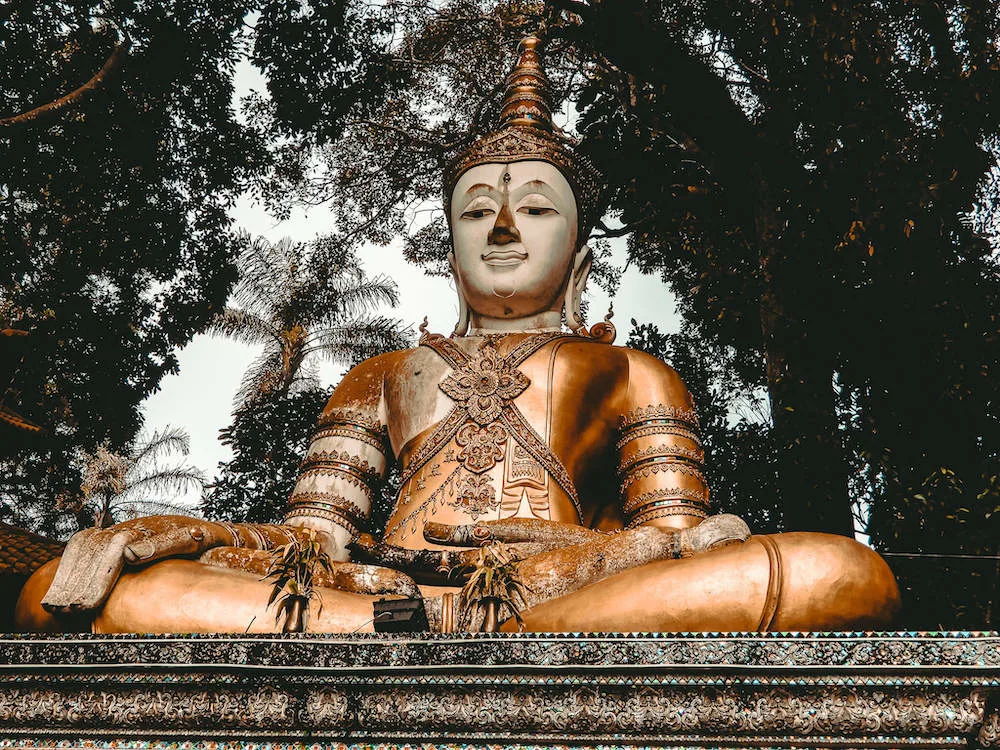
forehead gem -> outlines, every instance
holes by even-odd
[[[504,176],[503,174],[502,180],[504,184],[509,184],[511,180],[511,176],[509,172],[510,171],[505,171]]]

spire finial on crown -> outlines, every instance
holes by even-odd
[[[508,76],[499,121],[499,129],[514,126],[534,127],[547,132],[553,131],[551,107],[548,81],[541,64],[538,49],[542,43],[538,37],[528,36],[521,40],[518,50],[518,60],[512,71]]]

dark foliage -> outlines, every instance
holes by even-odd
[[[663,273],[706,349],[734,346],[733,371],[753,385],[762,360],[771,404],[778,477],[787,527],[847,531],[851,496],[870,505],[872,538],[883,548],[988,551],[1000,540],[995,474],[997,333],[1000,280],[987,238],[995,228],[998,103],[998,15],[994,4],[954,2],[817,3],[642,2],[554,2],[572,13],[566,34],[601,60],[580,98],[588,151],[612,174],[616,208],[630,231],[631,256],[645,269]]]
[[[210,486],[201,508],[206,517],[237,522],[270,523],[280,522],[296,480],[300,459],[304,456],[317,419],[330,395],[331,389],[312,388],[279,398],[257,400],[252,407],[238,410],[234,415],[233,423],[221,432],[221,441],[232,448],[234,455],[231,461],[220,464],[218,474]]]
[[[31,451],[14,444],[0,463],[0,502],[5,516],[24,526],[54,531],[57,496],[79,489],[77,452],[108,440],[112,446],[125,446],[140,426],[139,402],[156,388],[163,374],[176,370],[175,352],[223,305],[234,275],[231,259],[238,247],[225,210],[263,154],[254,133],[236,121],[231,106],[233,68],[239,55],[243,8],[238,4],[214,1],[92,3],[67,1],[52,3],[7,2],[0,13],[0,116],[14,115],[51,101],[80,85],[99,70],[124,32],[132,48],[114,77],[76,106],[44,122],[0,131],[0,316],[31,332],[31,345],[2,397],[49,430],[44,446]],[[94,28],[102,18],[121,30]]]

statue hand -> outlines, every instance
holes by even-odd
[[[477,547],[496,542],[501,542],[513,545],[528,543],[540,546],[542,551],[575,545],[607,536],[582,526],[532,518],[508,518],[478,522],[472,524],[454,525],[429,521],[424,524],[423,537],[428,541],[443,545],[469,547]]]
[[[395,595],[410,598],[420,598],[420,591],[410,577],[396,570],[384,567],[331,560],[329,569],[316,571],[313,580],[313,586],[331,588],[353,593],[377,596]],[[199,562],[207,565],[250,573],[263,580],[269,580],[268,575],[275,558],[274,551],[225,546],[211,549],[200,555]]]
[[[74,535],[67,544],[54,579],[41,604],[51,613],[67,613],[94,610],[102,605],[114,587],[125,564],[142,564],[171,556],[196,554],[210,548],[231,543],[232,537],[225,527],[205,520],[182,516],[156,516],[127,521],[105,529],[86,529]]]
[[[461,582],[476,565],[480,555],[478,549],[445,550],[423,549],[414,550],[387,544],[376,540],[368,534],[362,534],[349,545],[354,560],[405,572],[421,583],[452,584]],[[520,561],[546,551],[547,546],[534,542],[519,542],[506,545],[513,560]]]

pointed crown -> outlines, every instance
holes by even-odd
[[[538,48],[541,42],[537,37],[529,36],[520,41],[517,62],[508,77],[497,129],[477,139],[469,148],[455,156],[445,168],[444,179],[445,210],[450,222],[451,194],[460,177],[471,168],[485,163],[508,163],[532,160],[546,161],[558,168],[570,184],[577,202],[579,226],[579,243],[583,242],[599,217],[603,179],[599,171],[586,159],[574,150],[575,143],[553,125],[548,79],[542,67]]]

